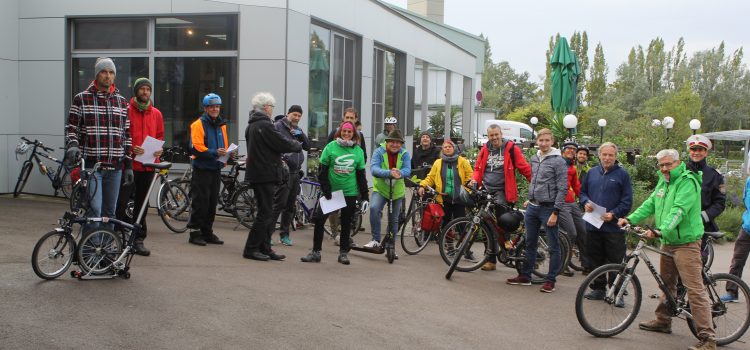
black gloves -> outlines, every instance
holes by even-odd
[[[126,186],[130,186],[134,181],[134,173],[132,169],[125,169],[123,172],[123,185]]]

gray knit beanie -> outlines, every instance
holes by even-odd
[[[98,75],[102,70],[107,69],[113,71],[116,76],[116,68],[111,58],[105,57],[99,57],[101,58],[97,58],[95,65],[95,75]]]

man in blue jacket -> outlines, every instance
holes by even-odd
[[[617,224],[618,218],[624,218],[629,212],[632,206],[632,182],[627,172],[617,163],[617,146],[610,142],[605,142],[598,149],[600,164],[590,169],[587,173],[582,184],[580,194],[580,203],[583,204],[586,212],[593,212],[593,203],[606,208],[606,213],[600,218],[605,222],[598,228],[588,223],[586,225],[588,234],[586,250],[591,262],[591,269],[610,263],[621,263],[626,253],[626,242],[624,233]],[[599,300],[604,298],[606,281],[602,278],[601,280],[597,279],[592,285],[592,291],[585,295],[586,299]],[[620,303],[616,306],[625,306]]]

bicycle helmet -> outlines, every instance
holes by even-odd
[[[520,226],[522,218],[523,219],[522,215],[518,212],[514,211],[503,213],[498,220],[498,225],[506,232],[515,232]]]
[[[470,207],[475,205],[477,203],[476,202],[473,195],[464,186],[460,186],[459,191],[458,199],[457,200],[458,204],[459,204]]]
[[[205,107],[212,105],[222,105],[222,101],[219,95],[218,95],[214,93],[209,93],[203,98],[202,105]]]
[[[384,123],[385,124],[397,124],[398,122],[396,118],[392,116],[385,118]]]
[[[22,141],[19,141],[15,150],[16,154],[20,155],[24,154],[29,150],[29,146],[26,142]]]

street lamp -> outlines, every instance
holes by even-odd
[[[667,139],[669,136],[669,132],[674,126],[675,121],[672,117],[668,116],[663,119],[662,124],[664,126],[666,133]]]
[[[696,119],[693,119],[689,122],[689,126],[692,131],[692,134],[695,135],[697,130],[700,129],[701,125],[701,124],[700,120]]]
[[[535,138],[535,127],[539,121],[537,117],[536,118],[535,116],[530,118],[530,122],[532,125],[532,138]]]
[[[603,131],[605,126],[606,128],[607,123],[606,119],[599,119],[598,122],[598,124],[600,128],[600,144],[603,143]]]
[[[564,127],[568,129],[569,133],[569,138],[572,138],[572,133],[574,128],[577,126],[578,120],[576,116],[572,114],[567,114],[563,119],[563,123]]]

